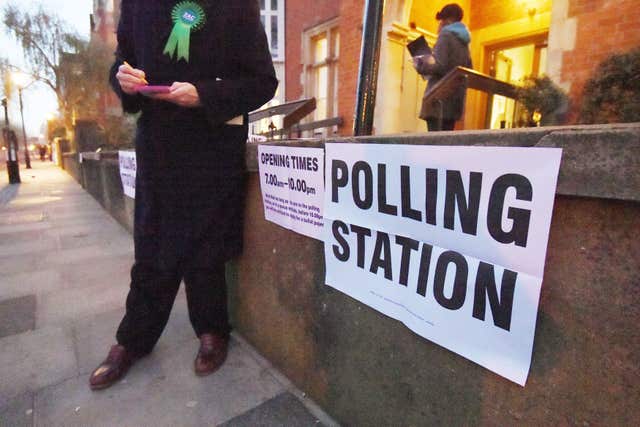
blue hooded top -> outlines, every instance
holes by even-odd
[[[451,24],[450,24],[443,27],[442,30],[443,31],[451,32],[452,33],[465,44],[469,44],[471,39],[470,33],[466,26],[461,22],[456,22]]]

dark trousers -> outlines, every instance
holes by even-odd
[[[135,353],[146,354],[152,350],[160,337],[168,321],[182,277],[184,278],[190,321],[197,336],[210,331],[227,337],[231,329],[228,321],[227,298],[224,262],[209,269],[202,269],[186,271],[183,276],[176,272],[170,273],[154,271],[152,267],[137,262],[131,270],[131,285],[126,304],[126,313],[118,329],[116,336],[118,343]]]
[[[442,119],[441,125],[439,119],[434,117],[429,117],[426,119],[428,131],[453,131],[455,124],[456,119]]]
[[[227,337],[231,329],[228,321],[227,292],[225,277],[225,259],[212,256],[211,240],[206,238],[185,240],[180,239],[184,227],[162,227],[163,220],[160,215],[167,210],[158,203],[158,193],[152,189],[150,182],[140,174],[136,179],[136,195],[134,237],[136,261],[132,268],[130,289],[126,302],[126,312],[117,331],[116,338],[118,343],[135,353],[146,354],[152,350],[160,337],[168,321],[181,281],[184,280],[190,320],[197,336],[206,333],[215,333]]]

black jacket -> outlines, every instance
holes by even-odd
[[[228,258],[237,254],[241,248],[244,193],[242,185],[245,167],[245,145],[247,134],[247,113],[261,106],[272,98],[278,84],[256,0],[238,0],[198,1],[206,12],[206,23],[200,30],[191,33],[189,62],[174,59],[162,52],[174,26],[171,16],[172,9],[180,0],[123,0],[117,34],[118,46],[110,77],[113,88],[120,97],[124,111],[131,113],[141,112],[136,138],[137,167],[135,228],[136,258],[159,257],[160,267],[171,268],[196,245],[208,244],[210,256]],[[130,96],[122,93],[115,77],[118,68],[124,61],[145,72],[148,82],[153,85],[170,85],[175,81],[192,83],[196,86],[203,107],[183,108],[167,102],[152,100],[141,95]],[[230,125],[225,123],[238,115],[244,115],[244,125]]]

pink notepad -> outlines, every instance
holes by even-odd
[[[139,93],[146,94],[153,94],[170,93],[170,86],[152,85],[138,85],[137,87],[136,85],[136,89]]]

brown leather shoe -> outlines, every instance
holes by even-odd
[[[200,347],[196,358],[194,362],[194,369],[197,376],[205,376],[213,373],[220,368],[226,359],[228,351],[228,338],[223,337],[212,333],[205,333],[200,336]]]
[[[90,388],[94,390],[104,389],[112,385],[124,376],[133,363],[139,358],[129,351],[121,345],[114,345],[111,348],[106,359],[94,370],[89,380]]]

